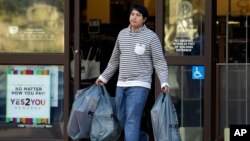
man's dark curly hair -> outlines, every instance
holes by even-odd
[[[143,17],[143,19],[147,18],[148,16],[148,11],[146,7],[142,5],[138,4],[137,4],[133,5],[133,7],[131,9],[130,13],[133,11],[131,10],[135,10],[141,13]]]

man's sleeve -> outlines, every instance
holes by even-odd
[[[118,68],[119,67],[120,57],[119,43],[118,39],[115,44],[115,46],[112,52],[112,54],[107,66],[103,73],[99,76],[99,79],[103,81],[105,83],[107,83],[114,74]]]
[[[161,84],[161,88],[165,86],[169,86],[168,81],[168,68],[167,63],[165,59],[165,57],[163,53],[163,49],[160,41],[158,37],[156,37],[158,36],[154,37],[151,43],[151,47],[153,63],[154,67],[156,71],[156,73],[159,79]]]

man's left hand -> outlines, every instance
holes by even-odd
[[[166,94],[168,94],[170,92],[170,88],[168,86],[164,86],[162,89],[162,92]]]

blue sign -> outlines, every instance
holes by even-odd
[[[205,70],[204,66],[193,66],[192,69],[192,79],[204,79],[204,70]]]

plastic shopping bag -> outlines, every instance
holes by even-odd
[[[90,134],[92,121],[93,119],[94,113],[96,110],[100,97],[100,86],[98,86],[95,84],[94,84],[89,87],[84,89],[78,90],[75,96],[74,102],[72,107],[69,119],[67,126],[67,130],[68,136],[72,138],[74,140],[82,138],[89,138]]]
[[[152,128],[153,126],[154,140],[157,141],[181,141],[181,138],[179,130],[177,114],[176,115],[176,110],[172,102],[170,95],[168,94],[161,93],[160,95],[153,106],[153,107],[150,112],[151,116]]]
[[[106,86],[103,86],[102,93],[100,96],[100,100],[97,107],[92,123],[91,132],[90,137],[91,141],[115,141],[119,138],[121,131],[121,130],[118,119],[115,117],[114,110],[112,107],[110,99],[110,96],[105,87]]]

